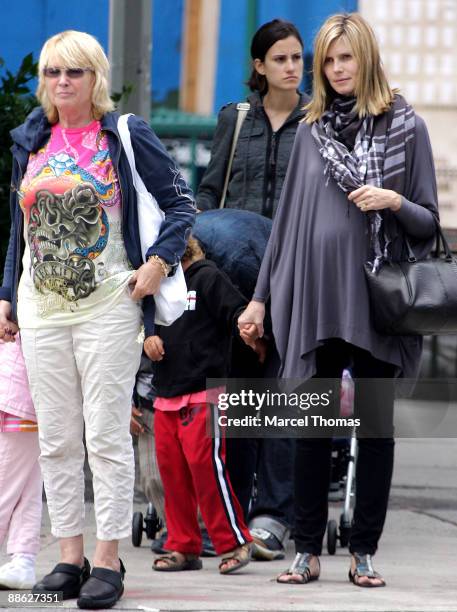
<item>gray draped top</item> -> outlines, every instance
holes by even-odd
[[[311,133],[311,126],[301,122],[298,128],[272,231],[260,271],[253,299],[264,302],[271,296],[271,312],[274,336],[281,360],[280,377],[308,379],[315,374],[315,350],[328,338],[339,338],[367,350],[376,358],[395,365],[398,374],[410,378],[417,376],[423,339],[416,336],[389,336],[376,333],[370,315],[369,300],[363,267],[370,254],[366,215],[353,205],[331,177],[326,185],[323,160]],[[421,255],[432,247],[437,209],[437,191],[432,151],[426,127],[422,119],[416,115],[416,135],[406,145],[406,176],[401,208],[394,215],[400,231],[409,234]]]

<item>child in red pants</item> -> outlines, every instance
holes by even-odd
[[[233,491],[225,465],[225,441],[218,426],[216,406],[207,401],[206,378],[222,378],[226,375],[227,359],[237,316],[247,303],[245,299],[212,261],[206,261],[197,241],[191,237],[182,260],[188,291],[187,311],[172,326],[158,328],[158,334],[145,339],[145,352],[157,365],[154,381],[157,392],[155,403],[155,430],[157,458],[165,493],[165,510],[168,538],[164,547],[172,553],[156,558],[153,567],[156,571],[201,570],[201,537],[196,514],[199,508],[217,554],[226,554],[219,566],[220,573],[227,574],[238,570],[249,562],[251,537],[244,521],[240,505]],[[211,437],[207,431],[207,419],[211,422]]]

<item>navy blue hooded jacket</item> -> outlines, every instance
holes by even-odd
[[[155,197],[165,216],[158,238],[147,251],[147,257],[156,254],[174,267],[178,264],[184,251],[196,213],[193,195],[174,162],[158,138],[144,120],[136,116],[130,116],[128,122],[137,170],[150,193]],[[13,161],[10,202],[11,228],[9,244],[4,269],[3,283],[0,289],[0,300],[10,301],[12,305],[12,319],[17,320],[17,293],[24,249],[23,230],[23,215],[18,202],[17,192],[27,167],[29,154],[44,146],[50,137],[51,126],[40,106],[31,112],[24,123],[11,132]],[[117,129],[118,113],[112,112],[105,115],[101,120],[102,129],[107,133],[110,155],[119,180],[122,197],[122,232],[128,258],[134,269],[138,269],[143,263],[138,225],[137,201],[129,164],[121,144]],[[143,300],[144,319],[146,336],[154,334],[153,326],[155,307],[153,296],[146,296]]]

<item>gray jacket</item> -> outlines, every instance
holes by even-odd
[[[227,194],[225,207],[248,210],[272,218],[276,210],[299,120],[306,114],[302,109],[309,97],[302,93],[298,105],[278,131],[274,133],[263,107],[262,100],[258,93],[253,93],[247,99],[251,106],[243,123],[235,152]],[[217,126],[214,137],[210,161],[202,180],[196,197],[197,205],[200,210],[218,208],[223,188],[237,116],[236,104],[232,103],[223,107],[219,113]]]

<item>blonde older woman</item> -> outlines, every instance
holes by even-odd
[[[128,119],[138,172],[166,215],[158,237],[148,250],[146,264],[142,260],[135,193],[128,164],[117,133],[117,118],[108,91],[109,63],[99,43],[87,33],[68,31],[53,36],[45,44],[40,55],[38,95],[42,107],[34,110],[23,124],[13,131],[13,171],[11,201],[11,234],[0,297],[0,336],[10,341],[20,328],[29,379],[39,425],[42,467],[53,534],[60,539],[61,562],[34,587],[34,592],[63,591],[64,598],[78,597],[79,607],[102,608],[113,606],[123,592],[124,568],[118,557],[118,540],[130,535],[134,466],[129,426],[131,394],[142,351],[138,338],[144,310],[146,336],[153,333],[153,295],[181,258],[195,213],[192,196],[176,166],[147,124],[136,116]],[[84,514],[83,435],[84,426],[90,467],[93,477],[97,538],[92,571],[84,556],[83,537]]]
[[[386,516],[394,457],[392,386],[384,379],[416,376],[421,352],[421,337],[382,336],[374,329],[363,265],[370,258],[379,264],[384,259],[401,260],[404,256],[404,239],[407,235],[418,258],[426,255],[432,246],[437,212],[436,185],[431,148],[425,125],[403,98],[393,92],[384,73],[375,36],[368,23],[358,13],[333,15],[322,26],[315,39],[313,98],[307,106],[307,116],[298,129],[278,210],[252,302],[239,320],[242,337],[249,343],[263,334],[264,303],[270,294],[273,330],[282,365],[281,375],[293,378],[340,378],[344,368],[351,367],[355,380],[355,409],[364,425],[371,423],[376,433],[359,439],[354,517],[349,544],[351,559],[349,578],[357,587],[382,587],[386,581],[373,569],[372,556],[376,552]],[[280,583],[305,584],[320,577],[319,557],[326,526],[331,455],[331,438],[298,439],[295,466],[295,540],[297,556],[289,569],[277,578]]]

